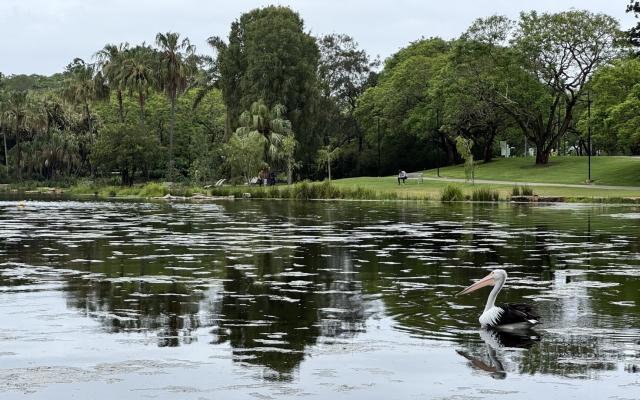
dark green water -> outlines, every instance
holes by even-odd
[[[54,201],[0,202],[0,398],[49,398],[268,399],[316,398],[357,399],[424,398],[640,398],[640,210],[636,207],[467,205],[337,202],[232,201],[215,204],[160,204]],[[477,321],[489,290],[456,298],[454,294],[495,267],[506,269],[510,277],[498,301],[534,303],[544,324],[523,336],[507,336],[479,330]]]

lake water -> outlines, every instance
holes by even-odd
[[[90,398],[95,399],[429,399],[640,398],[640,211],[637,207],[470,205],[362,202],[229,201],[215,204],[160,204],[154,203],[0,200],[0,399]],[[507,270],[509,278],[497,301],[534,303],[543,323],[530,333],[509,336],[480,330],[477,322],[489,289],[456,298],[454,294],[495,267]]]

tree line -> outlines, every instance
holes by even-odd
[[[477,19],[458,39],[424,38],[414,41],[383,61],[369,55],[347,34],[334,34],[315,37],[306,31],[302,17],[288,7],[272,6],[248,11],[233,22],[227,38],[210,37],[208,54],[198,54],[189,40],[174,32],[159,33],[152,44],[107,44],[89,60],[75,59],[61,73],[50,76],[0,75],[0,130],[2,142],[0,178],[4,180],[33,180],[116,179],[128,186],[136,180],[161,179],[205,184],[225,177],[231,182],[247,182],[262,172],[276,172],[281,180],[387,174],[400,170],[417,170],[463,161],[456,145],[464,138],[475,158],[489,162],[498,152],[497,141],[507,141],[519,156],[534,150],[536,164],[547,164],[552,154],[640,154],[638,107],[640,99],[640,63],[633,49],[635,31],[622,32],[617,21],[610,16],[577,9],[558,13],[524,12],[514,21],[500,15]],[[594,134],[590,146],[585,135],[590,125]],[[628,12],[637,12],[636,3],[630,3]]]

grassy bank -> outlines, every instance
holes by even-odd
[[[564,157],[551,157],[549,164],[541,166],[535,165],[534,159],[530,157],[508,158],[497,159],[489,163],[478,163],[475,172],[476,179],[496,180],[522,182],[556,183],[563,184],[585,184],[588,174],[588,157],[564,156]],[[591,170],[592,180],[595,185],[635,186],[640,186],[640,157],[616,156],[591,157]],[[465,178],[464,165],[440,168],[440,177]],[[433,169],[425,171],[426,176],[437,176],[437,170]]]
[[[310,199],[344,199],[367,200],[393,200],[402,199],[425,200],[424,194],[405,196],[389,191],[382,192],[362,187],[339,187],[328,182],[312,182],[304,181],[291,185],[281,185],[265,187],[259,186],[227,186],[208,188],[198,186],[180,185],[168,185],[156,182],[130,186],[116,186],[97,183],[82,182],[62,187],[55,185],[46,186],[37,182],[26,182],[19,184],[0,185],[0,192],[9,192],[29,194],[56,194],[74,197],[119,198],[132,198],[159,199],[165,196],[182,197],[189,198],[194,196],[248,198],[295,199],[305,200]]]
[[[240,186],[227,186],[210,188],[182,185],[168,185],[154,182],[126,187],[83,182],[61,188],[43,187],[33,183],[0,186],[0,191],[10,191],[20,193],[39,193],[60,194],[73,197],[119,198],[161,199],[166,195],[189,198],[195,196],[201,200],[206,200],[203,196],[270,199],[341,199],[364,200],[396,200],[439,201],[443,200],[462,201],[509,201],[512,195],[530,195],[531,190],[535,195],[561,197],[568,202],[607,203],[640,203],[640,190],[612,190],[592,188],[540,187],[530,187],[523,191],[525,184],[514,190],[514,185],[488,184],[452,184],[442,181],[425,181],[421,184],[414,181],[399,186],[395,177],[363,177],[337,180],[330,182],[302,182],[291,185],[279,185],[271,187]]]
[[[360,177],[332,181],[334,185],[340,188],[364,187],[379,192],[396,192],[399,198],[414,198],[418,197],[434,199],[439,199],[441,194],[446,187],[451,184],[445,181],[435,181],[425,180],[422,184],[410,179],[407,184],[399,185],[395,177]],[[532,188],[535,194],[543,196],[554,196],[565,197],[570,201],[574,199],[601,201],[598,199],[614,199],[640,197],[640,190],[631,190],[623,189],[619,190],[591,188],[579,188],[548,186],[537,186]],[[461,183],[454,185],[462,189],[464,194],[470,196],[475,189],[488,189],[498,192],[502,200],[511,196],[514,184],[479,184]]]
[[[426,180],[421,184],[413,180],[407,181],[407,184],[399,185],[395,177],[362,177],[356,178],[339,179],[332,182],[337,188],[348,189],[363,187],[378,193],[383,197],[385,193],[395,193],[398,198],[415,199],[419,198],[424,199],[439,200],[446,188],[452,184],[447,182]],[[537,186],[531,188],[536,195],[545,196],[564,197],[566,202],[603,203],[636,203],[640,197],[640,190],[619,190],[592,188],[577,188],[553,186]],[[465,199],[472,199],[475,190],[488,190],[497,194],[501,200],[509,200],[513,192],[514,184],[479,184],[462,183],[453,185],[461,190]]]

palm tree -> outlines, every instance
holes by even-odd
[[[290,121],[285,118],[286,113],[286,109],[283,105],[277,104],[270,109],[261,99],[251,104],[250,110],[242,113],[239,120],[241,126],[238,128],[237,133],[243,135],[260,135],[264,141],[264,158],[266,162],[272,166],[282,161],[286,164],[288,184],[292,182],[292,173],[295,166],[294,154],[297,145]]]
[[[7,132],[4,126],[5,121],[8,114],[8,102],[4,93],[0,91],[0,129],[3,134],[4,153],[4,157],[6,173],[8,174],[9,170],[7,150],[7,142],[6,140]]]
[[[125,42],[118,45],[110,44],[105,45],[104,48],[95,54],[98,65],[108,84],[111,90],[115,90],[117,99],[119,122],[124,123],[124,108],[123,101],[124,79],[122,71],[124,62],[129,44]]]
[[[16,138],[16,169],[17,179],[21,181],[21,136],[27,114],[28,104],[28,95],[27,91],[14,91],[10,93],[8,104],[8,113],[13,119],[15,129],[14,133]]]
[[[67,66],[66,71],[65,88],[62,95],[68,100],[83,107],[84,116],[85,116],[89,133],[93,132],[91,118],[92,118],[89,105],[91,100],[95,100],[103,98],[108,95],[108,89],[104,83],[104,78],[101,72],[96,73],[96,67],[91,64],[86,64],[82,59],[76,58],[72,63]]]
[[[150,89],[156,82],[154,68],[156,64],[154,57],[153,51],[150,47],[142,45],[128,50],[122,64],[122,68],[121,72],[123,85],[128,89],[130,93],[135,93],[140,109],[139,121],[141,126],[144,126],[145,114],[145,105]]]
[[[194,53],[196,49],[190,43],[188,38],[180,39],[180,34],[172,32],[158,33],[156,37],[156,43],[160,50],[160,65],[159,63],[160,88],[166,93],[171,105],[169,135],[169,159],[168,176],[172,178],[174,173],[173,156],[173,138],[175,123],[175,113],[176,101],[179,96],[185,92],[188,87],[189,79],[195,74],[197,58]]]

